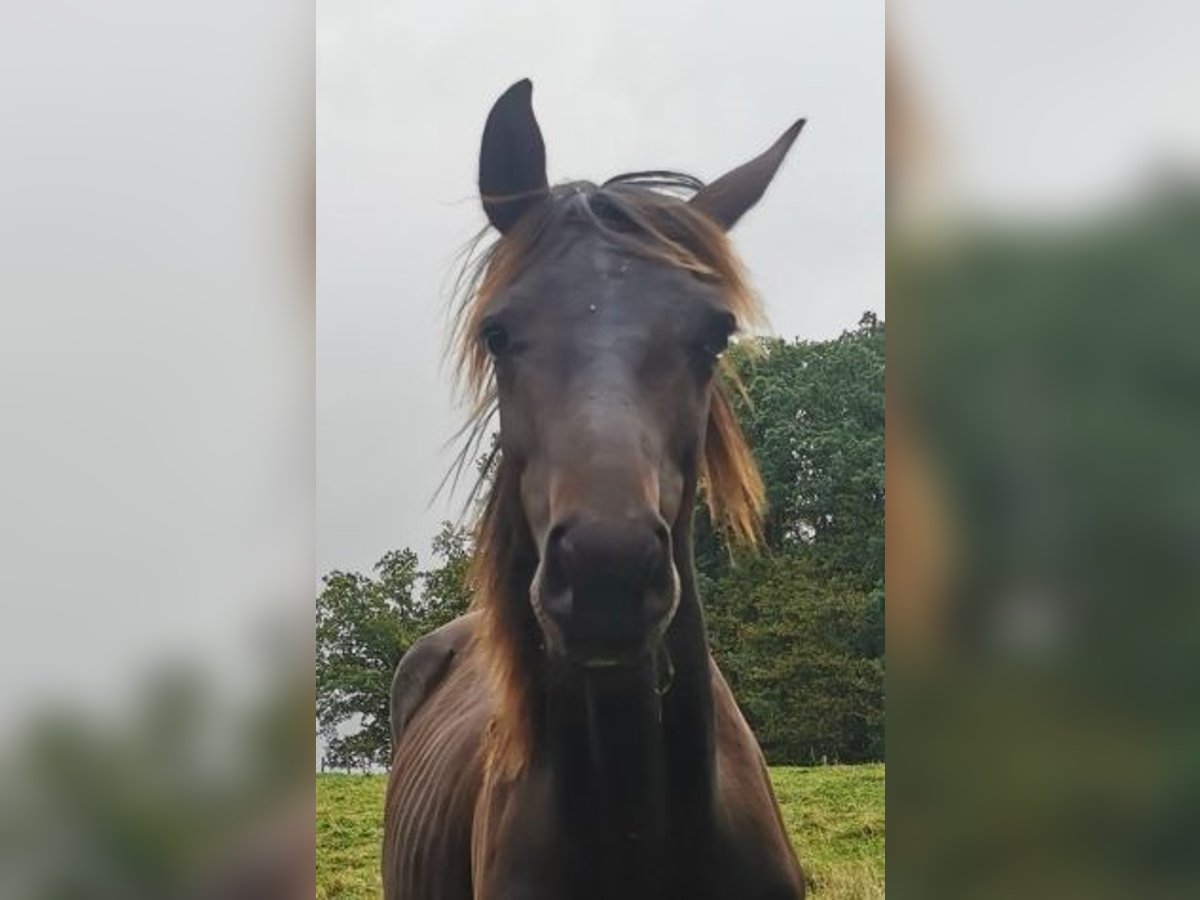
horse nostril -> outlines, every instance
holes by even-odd
[[[567,525],[562,522],[552,527],[547,537],[544,558],[544,574],[547,587],[554,591],[562,591],[568,589],[570,580],[568,559],[570,554],[570,546],[566,539]]]
[[[549,560],[558,556],[562,551],[562,545],[567,529],[565,524],[560,523],[553,526],[549,532],[546,541],[546,547],[545,554]]]

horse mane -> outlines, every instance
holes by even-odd
[[[677,172],[655,171],[622,174],[598,186],[584,181],[558,185],[507,232],[484,247],[487,228],[468,245],[454,286],[450,344],[459,395],[470,406],[467,420],[460,431],[461,446],[448,476],[456,483],[467,465],[481,459],[468,503],[482,506],[476,525],[470,577],[474,607],[483,611],[476,639],[498,704],[489,759],[512,774],[528,758],[536,728],[534,699],[540,660],[540,637],[527,593],[538,561],[520,501],[519,474],[493,443],[486,454],[480,454],[497,408],[494,372],[478,333],[493,298],[548,253],[555,237],[565,225],[583,223],[628,252],[678,268],[717,285],[740,333],[748,333],[765,322],[761,306],[723,229],[685,201],[704,185],[697,179]],[[760,541],[764,493],[763,483],[732,406],[731,392],[743,390],[728,355],[720,360],[713,390],[700,469],[700,490],[715,524],[735,543],[754,546]]]

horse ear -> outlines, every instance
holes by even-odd
[[[759,156],[727,173],[698,192],[690,202],[717,222],[725,230],[731,229],[741,217],[761,199],[794,141],[807,121],[800,118],[767,150]]]
[[[479,187],[484,209],[491,224],[503,234],[525,213],[548,195],[544,143],[531,106],[532,84],[528,78],[514,84],[496,101],[489,114],[483,134],[479,170]]]

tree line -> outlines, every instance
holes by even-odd
[[[702,504],[697,510],[696,555],[700,591],[713,651],[771,764],[871,761],[883,758],[884,582],[884,323],[868,312],[854,328],[828,341],[761,339],[737,345],[730,352],[744,389],[735,396],[737,412],[763,476],[768,504],[760,551],[731,547],[713,527]],[[326,767],[345,769],[386,766],[389,760],[388,695],[392,674],[404,651],[421,635],[463,613],[469,604],[466,576],[471,549],[469,532],[446,522],[433,541],[431,565],[425,569],[410,548],[386,553],[370,574],[336,571],[326,574],[316,607],[316,711]]]

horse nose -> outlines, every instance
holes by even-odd
[[[546,556],[548,573],[576,591],[606,594],[626,594],[652,587],[667,577],[670,558],[669,531],[658,516],[648,516],[643,519],[622,521],[608,521],[597,519],[569,519],[552,526],[547,539]]]
[[[556,523],[548,534],[543,560],[540,602],[562,633],[569,650],[588,648],[620,654],[641,644],[672,609],[676,598],[669,529],[657,514],[627,519],[569,518]]]

